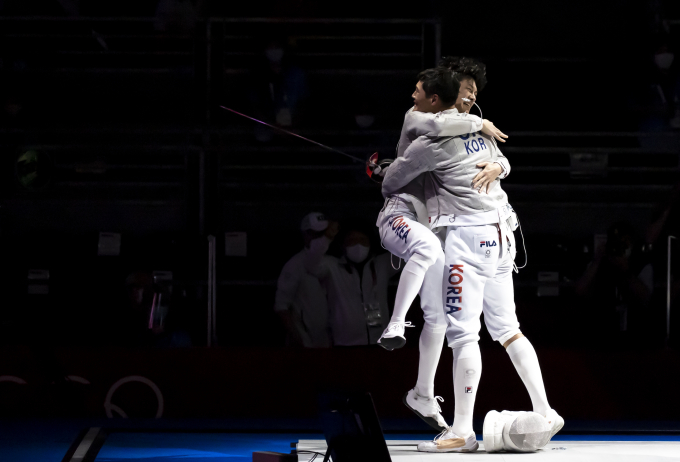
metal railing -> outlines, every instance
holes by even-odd
[[[665,343],[668,344],[670,340],[670,329],[671,307],[671,296],[672,288],[671,281],[672,283],[671,272],[671,245],[672,241],[677,237],[669,235],[667,239],[667,267],[666,290],[666,330]]]
[[[210,347],[217,344],[216,328],[216,294],[217,290],[216,277],[216,241],[215,236],[208,236],[208,287],[207,320],[207,346]]]

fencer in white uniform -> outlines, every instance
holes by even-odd
[[[442,399],[434,396],[434,378],[441,351],[446,329],[446,320],[442,306],[441,285],[444,269],[444,253],[439,239],[430,231],[423,190],[424,174],[398,189],[385,196],[385,203],[377,221],[382,244],[392,254],[406,261],[399,283],[392,316],[389,324],[378,343],[388,350],[401,347],[405,343],[404,330],[411,323],[405,323],[405,316],[415,297],[419,293],[425,321],[419,342],[420,356],[417,385],[404,396],[405,404],[436,430],[448,427],[441,416],[438,401]],[[419,74],[414,95],[414,106],[406,114],[397,151],[397,157],[401,156],[415,138],[419,136],[454,136],[481,130],[499,138],[503,134],[489,122],[465,113],[435,114],[455,101],[456,96],[451,73],[430,69]]]
[[[444,241],[446,273],[443,284],[443,302],[448,324],[447,339],[454,356],[453,372],[454,376],[455,416],[453,425],[431,442],[421,444],[418,449],[433,452],[465,452],[477,450],[478,445],[472,426],[472,414],[481,372],[481,357],[478,345],[481,313],[493,339],[505,346],[511,359],[530,394],[535,413],[530,413],[529,420],[538,424],[548,422],[550,437],[562,427],[563,421],[548,404],[536,353],[527,339],[521,334],[515,312],[512,278],[515,252],[514,230],[516,218],[497,177],[485,184],[475,180],[481,164],[498,166],[496,176],[509,174],[509,166],[493,139],[483,134],[471,133],[462,136],[439,138],[419,137],[388,169],[383,182],[383,193],[389,194],[426,172],[426,203],[432,227]],[[485,79],[482,66],[471,64],[461,75],[460,91],[454,107],[442,113],[467,112],[476,99],[476,82]],[[545,444],[550,439],[539,436],[521,450],[538,449],[530,444]],[[530,427],[538,433],[545,432],[544,428]],[[504,423],[493,414],[490,419],[500,423]],[[515,445],[501,448],[508,450],[517,450]],[[501,434],[505,425],[499,425]]]

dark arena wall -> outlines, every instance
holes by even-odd
[[[39,363],[34,351],[26,348],[4,348],[1,365],[3,372],[1,409],[4,416],[51,417],[57,415],[103,417],[121,417],[121,410],[129,418],[191,418],[244,419],[250,423],[259,421],[262,428],[273,428],[273,421],[297,420],[301,430],[317,429],[317,394],[325,390],[342,389],[356,390],[365,389],[372,393],[379,416],[394,425],[410,417],[410,410],[396,405],[415,379],[418,361],[417,351],[409,349],[393,354],[374,348],[360,348],[325,350],[290,350],[242,347],[213,349],[196,348],[191,350],[59,349],[52,354],[69,380],[51,390],[44,388],[44,365]],[[553,348],[539,350],[545,384],[554,407],[565,410],[563,418],[581,423],[603,421],[602,430],[613,429],[616,421],[674,421],[680,409],[676,400],[666,400],[672,394],[680,359],[675,351],[653,356],[652,362],[642,354],[568,351]],[[484,369],[476,404],[480,409],[529,408],[531,403],[507,356],[497,344],[482,350]],[[450,352],[443,352],[435,386],[446,402],[454,400],[449,368]],[[643,382],[629,365],[644,361],[647,366]],[[641,388],[655,391],[642,400],[630,400],[630,394]],[[425,431],[425,426],[413,424],[410,428]]]

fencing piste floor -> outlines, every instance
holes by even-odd
[[[180,460],[184,462],[250,462],[254,451],[291,452],[291,442],[301,450],[317,450],[325,453],[326,445],[322,434],[296,431],[291,429],[259,431],[263,422],[254,422],[247,427],[219,429],[232,426],[233,422],[196,420],[149,420],[142,425],[131,421],[129,427],[120,429],[121,422],[102,419],[10,419],[0,421],[0,462],[69,462],[78,460],[82,462],[167,462]],[[472,454],[434,454],[417,452],[415,444],[433,439],[434,433],[405,433],[387,432],[386,437],[390,446],[392,461],[417,461],[472,460],[505,460],[514,462],[554,460],[587,462],[596,460],[617,462],[638,461],[650,462],[680,460],[680,432],[653,433],[642,430],[638,433],[628,432],[616,435],[557,435],[543,451],[531,454],[498,453],[486,454],[481,443],[482,435],[478,433],[481,449]],[[299,454],[297,460],[308,462],[311,458],[309,454]],[[97,447],[97,434],[104,434]]]
[[[680,437],[676,436],[671,437],[659,436],[654,437],[632,436],[598,436],[596,441],[593,436],[581,435],[556,436],[543,450],[533,453],[494,453],[486,454],[482,440],[482,434],[476,436],[480,444],[478,451],[471,453],[426,453],[417,451],[416,445],[423,440],[404,439],[396,440],[387,439],[387,445],[393,462],[424,462],[450,460],[461,461],[498,461],[519,462],[530,461],[534,462],[557,461],[600,462],[604,461],[629,462],[657,462],[673,460],[680,460]],[[314,451],[322,453],[326,452],[326,441],[322,440],[299,440],[298,450]],[[313,459],[313,454],[298,454],[298,462],[307,462]],[[324,459],[320,457],[316,458],[318,462]]]

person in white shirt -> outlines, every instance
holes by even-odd
[[[308,272],[318,278],[328,293],[329,321],[333,346],[351,346],[375,344],[389,321],[389,312],[387,292],[389,280],[400,271],[391,265],[391,256],[388,252],[372,256],[369,237],[364,232],[357,230],[349,230],[345,235],[343,241],[343,256],[339,258],[325,254],[334,236],[325,236],[311,244]]]
[[[328,305],[326,295],[326,291],[317,278],[308,273],[306,263],[310,256],[310,246],[327,236],[334,236],[337,231],[337,223],[329,222],[322,213],[314,212],[303,217],[301,228],[305,242],[305,247],[288,261],[284,266],[278,279],[275,300],[274,310],[279,316],[287,331],[287,344],[312,348],[322,348],[331,346]]]

